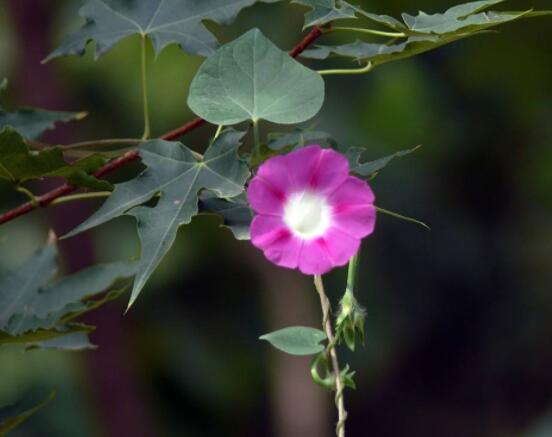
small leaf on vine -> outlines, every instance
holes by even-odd
[[[325,346],[320,343],[328,338],[325,333],[318,329],[307,327],[289,327],[261,336],[260,340],[266,340],[276,348],[282,351],[292,355],[304,356],[317,354],[324,350]]]

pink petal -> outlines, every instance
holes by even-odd
[[[254,211],[261,214],[280,215],[283,213],[283,207],[285,200],[285,194],[275,188],[264,179],[257,176],[251,181],[247,190],[247,197],[249,204]]]
[[[290,234],[290,233],[286,234],[282,234],[281,238],[276,240],[264,250],[264,254],[270,261],[279,266],[293,269],[297,268],[301,251],[304,242]]]
[[[376,221],[376,210],[374,206],[370,205],[352,205],[348,206],[342,206],[337,213],[332,214],[332,225],[336,228],[355,238],[363,238],[373,233]]]
[[[290,233],[283,222],[281,217],[264,215],[258,215],[253,218],[250,229],[251,239],[253,245],[263,250],[270,246],[275,241],[279,239],[284,235],[288,235]]]
[[[334,267],[342,266],[349,262],[352,256],[358,252],[360,245],[360,239],[352,236],[348,233],[336,228],[330,228],[324,237],[323,237],[327,252],[331,260]]]
[[[275,264],[283,267],[292,268],[297,268],[301,249],[303,242],[295,237],[285,228],[281,218],[271,216],[257,215],[253,220],[251,226],[251,235],[252,243],[257,247],[263,250],[266,257]]]
[[[285,196],[290,190],[291,180],[289,173],[288,163],[285,156],[276,156],[264,162],[259,168],[255,178],[261,178],[277,192]]]
[[[340,208],[344,208],[353,205],[371,205],[375,202],[375,197],[367,182],[353,176],[348,176],[343,182],[328,198],[328,203],[334,207],[337,212]]]
[[[299,268],[302,273],[309,275],[321,275],[328,272],[333,268],[333,264],[328,252],[324,238],[319,238],[309,241],[305,241],[299,259]]]
[[[323,149],[316,145],[310,145],[290,153],[285,157],[288,164],[288,171],[291,176],[295,190],[304,190],[310,188],[316,191],[324,193],[332,191],[345,181],[348,176],[349,170],[349,165],[347,159],[341,154],[331,149]]]

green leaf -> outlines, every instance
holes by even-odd
[[[82,28],[66,36],[62,41],[59,47],[46,58],[45,62],[60,56],[84,54],[86,46],[90,41],[96,41],[96,58],[106,53],[120,41],[128,36],[137,34],[150,37],[157,55],[166,45],[177,43],[183,51],[195,55],[207,56],[213,53],[218,44],[216,38],[203,24],[206,19],[221,24],[230,23],[242,9],[259,2],[270,3],[280,0],[133,0],[88,0],[78,13],[87,20]]]
[[[5,126],[10,126],[16,129],[23,136],[30,139],[37,139],[47,130],[51,130],[55,128],[55,124],[59,122],[67,122],[75,120],[80,120],[87,115],[85,112],[72,112],[52,111],[30,108],[23,108],[13,112],[7,112],[0,105],[0,132]],[[0,83],[0,94],[7,88],[8,82],[5,77]]]
[[[39,179],[45,177],[63,177],[72,185],[101,190],[111,190],[111,183],[97,179],[89,174],[106,163],[106,159],[98,155],[92,155],[69,165],[63,158],[62,150],[58,148],[47,148],[40,151],[30,151],[24,138],[13,127],[5,127],[0,133],[0,178],[5,179],[17,185],[33,179]]]
[[[291,355],[297,355],[301,356],[318,354],[326,348],[320,343],[328,338],[326,334],[320,330],[308,327],[289,327],[261,336],[260,340],[266,340],[276,348]]]
[[[420,11],[416,17],[403,12],[402,17],[406,25],[410,30],[418,32],[443,34],[457,31],[464,28],[474,25],[490,24],[498,18],[498,14],[492,12],[486,13],[478,13],[494,5],[502,2],[505,0],[488,0],[467,3],[455,6],[442,13],[430,14]]]
[[[47,130],[51,130],[55,128],[55,124],[59,122],[67,122],[75,120],[80,120],[86,116],[86,113],[78,112],[80,113],[71,112],[51,111],[29,108],[24,108],[10,113],[0,109],[0,130],[7,126],[12,126],[23,136],[30,139],[37,139]]]
[[[402,15],[404,23],[385,15],[376,15],[368,13],[357,7],[354,9],[359,13],[368,18],[403,34],[404,39],[396,38],[381,44],[362,41],[335,46],[320,45],[312,49],[303,52],[302,56],[314,59],[325,59],[331,56],[340,56],[352,58],[366,63],[371,62],[373,67],[389,62],[407,58],[429,51],[458,40],[488,32],[493,27],[519,19],[546,15],[548,11],[536,12],[530,11],[504,12],[482,11],[504,0],[489,0],[473,2],[453,7],[443,13],[429,14],[420,11],[415,17],[406,13]]]
[[[46,396],[42,395],[40,401],[36,401],[36,396],[28,397],[21,401],[13,405],[0,407],[0,436],[4,436],[33,415],[41,409],[55,397],[55,391],[53,390]]]
[[[199,116],[214,124],[221,125],[231,125],[248,120],[256,121],[261,119],[282,124],[293,124],[308,120],[318,113],[324,100],[324,82],[318,73],[305,67],[276,46],[257,29],[253,29],[235,40],[223,46],[202,64],[192,82],[188,102],[189,107]]]
[[[75,334],[91,332],[92,327],[69,323],[75,318],[112,299],[112,292],[97,301],[92,298],[111,288],[122,279],[129,278],[135,274],[137,266],[135,262],[121,262],[94,266],[69,276],[54,280],[57,270],[57,250],[55,244],[51,242],[34,254],[32,258],[18,268],[3,274],[0,280],[0,345],[17,343],[38,344],[67,335],[77,338]]]
[[[361,158],[365,150],[364,148],[352,147],[348,149],[345,153],[349,161],[351,172],[356,174],[365,178],[373,178],[377,173],[383,169],[392,161],[397,158],[401,158],[415,152],[422,147],[419,145],[411,149],[400,151],[388,156],[371,161],[361,162]]]
[[[238,240],[250,240],[250,224],[254,215],[248,205],[245,195],[240,195],[236,197],[228,199],[218,198],[215,193],[205,191],[200,195],[199,208],[200,213],[208,213],[220,215],[223,219],[223,225],[231,230],[234,236]]]
[[[356,17],[354,5],[353,6],[342,0],[293,0],[292,3],[295,3],[310,7],[312,9],[305,16],[305,27],[319,26],[341,19],[350,19]]]
[[[249,174],[247,163],[240,159],[237,153],[243,133],[229,129],[223,132],[209,148],[202,159],[198,158],[189,148],[180,143],[160,140],[149,141],[140,147],[140,153],[143,162],[147,167],[136,179],[117,185],[113,193],[95,214],[67,235],[66,238],[97,226],[124,214],[136,216],[139,236],[142,243],[142,253],[133,289],[129,306],[134,302],[150,276],[174,243],[178,228],[182,225],[190,223],[192,217],[198,213],[198,192],[204,188],[215,192],[218,197],[230,198],[241,194]],[[155,198],[160,193],[160,197],[154,207],[138,206]]]
[[[273,133],[269,135],[269,139],[268,146],[270,149],[278,151],[287,148],[293,148],[293,149],[307,145],[314,144],[331,147],[336,147],[336,140],[328,133],[320,131],[312,131],[300,129],[297,129],[293,132],[289,133]]]

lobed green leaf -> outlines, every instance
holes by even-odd
[[[136,272],[137,264],[133,262],[121,262],[94,266],[67,277],[55,280],[57,272],[57,251],[55,243],[49,243],[34,254],[32,258],[19,267],[3,274],[0,280],[0,345],[18,343],[52,347],[63,343],[50,341],[70,334],[73,340],[71,343],[74,348],[74,339],[79,339],[82,345],[83,335],[91,331],[93,327],[71,323],[75,318],[115,297],[118,293],[110,293],[97,301],[92,298],[111,288],[122,279],[133,277]]]
[[[46,177],[63,177],[72,185],[101,190],[111,190],[111,183],[97,179],[90,174],[106,163],[106,159],[98,155],[92,155],[69,165],[63,158],[63,151],[59,148],[47,148],[40,151],[30,151],[26,141],[13,127],[5,127],[0,133],[0,178],[7,180],[17,185],[35,179]]]
[[[150,38],[157,54],[167,45],[175,43],[185,52],[195,55],[208,56],[212,54],[218,45],[217,38],[204,26],[204,21],[208,20],[221,24],[230,23],[242,10],[259,2],[272,3],[280,0],[135,0],[130,2],[126,0],[88,0],[78,12],[87,21],[80,29],[66,36],[62,41],[59,47],[46,58],[45,62],[60,56],[83,55],[89,41],[96,41],[95,57],[97,58],[110,50],[119,42],[126,37],[137,34]]]
[[[170,249],[175,240],[178,228],[182,225],[190,223],[192,217],[198,213],[198,193],[205,188],[223,198],[232,198],[242,193],[249,174],[247,163],[240,158],[237,153],[244,133],[229,129],[222,133],[201,158],[181,143],[155,140],[144,143],[140,148],[140,154],[143,162],[147,167],[138,177],[130,181],[116,185],[113,193],[95,214],[67,235],[66,238],[100,225],[117,217],[126,214],[136,217],[139,235],[142,245],[142,252],[129,306],[134,302],[150,276]],[[159,196],[154,207],[139,206]]]

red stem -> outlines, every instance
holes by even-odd
[[[64,184],[36,198],[36,205],[32,202],[27,202],[1,215],[0,216],[0,225],[15,219],[32,211],[38,207],[45,207],[50,204],[53,200],[71,193],[79,188],[68,184]],[[139,151],[130,151],[111,161],[104,166],[98,169],[93,175],[98,178],[100,178],[113,171],[139,158]],[[200,118],[196,118],[188,123],[161,136],[160,138],[166,140],[172,140],[180,137],[206,123],[206,121]],[[294,58],[298,56],[309,46],[323,34],[319,27],[314,27],[305,37],[302,41],[289,51],[289,55]]]

